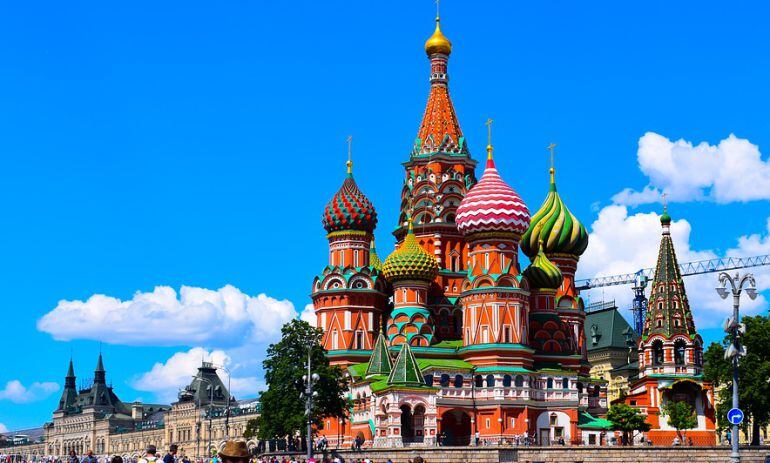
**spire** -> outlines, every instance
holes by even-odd
[[[388,378],[388,385],[396,385],[413,386],[417,387],[425,385],[423,377],[415,358],[408,343],[404,343],[395,361],[391,372]]]
[[[389,375],[392,370],[392,363],[384,335],[380,333],[376,342],[369,361],[365,376],[368,377],[372,375]]]
[[[76,379],[74,371],[74,367],[72,358],[70,358],[67,374],[65,378],[64,388],[60,400],[58,410],[66,410],[70,408],[75,404],[77,396],[76,383]]]
[[[103,363],[102,355],[100,351],[97,363],[94,374],[94,383],[106,384],[106,372]]]
[[[661,219],[663,227],[658,257],[648,305],[648,310],[643,332],[644,339],[653,334],[661,334],[669,338],[676,334],[684,334],[691,336],[696,334],[693,320],[672,239],[668,228],[671,219],[665,211]]]
[[[376,251],[375,240],[373,236],[370,245],[369,266],[374,268],[378,270],[382,270],[382,263]]]
[[[71,358],[69,361],[69,365],[67,374],[66,378],[75,378],[74,368],[73,361]]]
[[[550,167],[549,171],[550,175],[550,187],[551,191],[556,191],[555,178],[555,164],[554,159],[555,149],[557,144],[551,142],[547,148],[550,153]]]
[[[492,131],[492,125],[493,121],[490,117],[486,123],[488,130],[488,135],[487,156],[487,163],[486,168],[493,168],[495,167],[493,159]]]
[[[346,140],[348,144],[348,159],[346,163],[347,167],[347,173],[348,177],[352,177],[352,168],[353,164],[352,159],[352,135],[348,136]]]
[[[448,90],[447,62],[451,51],[451,43],[443,34],[440,28],[440,19],[437,15],[436,22],[436,29],[424,46],[431,65],[430,82],[431,86],[428,101],[412,152],[412,157],[426,156],[440,154],[469,156],[469,152],[462,133]]]

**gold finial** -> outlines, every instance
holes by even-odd
[[[492,129],[491,129],[493,121],[490,117],[486,122],[485,125],[487,126],[488,132],[488,139],[487,152],[488,154],[487,159],[492,159],[493,157],[492,134]]]
[[[348,159],[346,163],[347,167],[347,174],[352,175],[352,168],[353,164],[352,159],[352,140],[353,138],[351,134],[350,136],[348,136],[346,140],[348,145]]]
[[[555,183],[555,174],[554,159],[556,144],[552,142],[547,148],[550,152],[550,167],[551,165],[549,172],[551,176],[551,183]]]

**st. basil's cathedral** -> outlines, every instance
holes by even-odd
[[[376,447],[398,447],[406,445],[459,445],[508,442],[525,437],[533,443],[599,443],[608,431],[606,383],[589,375],[585,327],[586,311],[574,283],[579,260],[590,242],[585,226],[570,211],[557,190],[555,168],[551,167],[545,199],[535,214],[497,170],[490,140],[483,174],[479,179],[448,90],[448,62],[452,49],[437,20],[435,30],[424,46],[430,62],[430,91],[424,115],[405,168],[395,250],[383,262],[375,250],[374,237],[378,219],[374,206],[355,182],[350,159],[344,183],[325,208],[322,220],[329,242],[329,263],[313,281],[312,300],[330,362],[348,371],[352,406],[346,420],[325,419],[320,433],[334,443],[350,443],[358,436]],[[701,341],[696,333],[668,231],[668,217],[652,297],[648,326],[639,342],[639,373],[625,402],[643,408],[653,426],[649,439],[669,439],[665,419],[659,419],[661,399],[684,390],[699,414],[699,425],[707,440],[714,437],[713,391],[701,374]],[[521,271],[519,249],[532,263]]]

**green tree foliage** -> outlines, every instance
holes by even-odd
[[[740,405],[751,425],[751,445],[759,445],[760,429],[770,423],[770,385],[767,381],[770,376],[770,317],[762,316],[754,316],[741,319],[746,326],[746,333],[740,340],[747,350],[747,355],[741,358],[739,364],[739,399]],[[716,386],[724,386],[717,398],[717,410],[720,428],[730,426],[726,420],[726,413],[732,406],[732,363],[723,357],[725,348],[731,342],[730,335],[726,335],[721,344],[711,343],[704,356],[705,363],[704,376]]]
[[[662,408],[662,414],[668,417],[668,424],[677,430],[677,435],[682,442],[684,442],[683,430],[692,429],[697,427],[697,417],[694,408],[686,402],[682,401],[670,401]]]
[[[612,422],[612,429],[616,431],[623,431],[623,444],[625,445],[631,442],[630,433],[636,431],[645,432],[650,430],[650,424],[646,422],[645,416],[640,413],[639,410],[624,403],[618,403],[611,405],[607,415],[607,419]]]
[[[269,346],[263,365],[268,389],[262,393],[260,398],[261,414],[258,420],[258,436],[263,439],[293,435],[298,431],[304,438],[306,431],[305,401],[299,397],[303,389],[302,376],[307,373],[306,366],[309,348],[311,351],[312,372],[318,374],[320,378],[314,389],[318,394],[314,399],[312,422],[317,429],[322,427],[321,417],[343,417],[347,408],[347,402],[345,398],[348,388],[343,372],[339,367],[330,367],[326,352],[320,344],[322,330],[312,327],[306,322],[296,319],[282,326],[282,340]]]
[[[258,436],[259,423],[258,419],[251,419],[247,421],[243,436],[247,440]]]

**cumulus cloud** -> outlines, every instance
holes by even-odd
[[[258,342],[269,343],[280,337],[280,329],[282,325],[298,315],[293,304],[287,300],[278,300],[263,294],[253,297],[245,294],[230,284],[216,290],[186,286],[182,286],[179,293],[169,286],[159,286],[150,292],[138,292],[128,301],[100,294],[93,295],[85,301],[60,301],[56,307],[37,321],[38,329],[51,335],[57,340],[88,339],[114,344],[137,345],[148,345],[148,333],[163,333],[152,337],[152,344],[160,346],[194,345],[223,346],[241,345],[247,342]]]
[[[581,259],[578,277],[602,276],[628,273],[655,266],[660,240],[661,227],[658,213],[640,213],[629,215],[627,206],[611,205],[602,209],[591,227],[590,245]],[[685,277],[685,285],[698,329],[718,326],[732,310],[731,304],[721,299],[714,289],[717,283],[716,273]],[[721,256],[711,250],[695,250],[690,245],[691,226],[685,219],[672,221],[671,232],[679,263],[683,263],[716,258]],[[723,256],[751,256],[770,253],[770,218],[765,233],[739,237],[735,247],[726,251]],[[630,308],[633,297],[630,285],[592,289],[584,294],[594,301],[614,299],[620,308]],[[768,302],[761,294],[754,302],[746,298],[742,300],[742,312],[746,314],[756,313],[767,308]],[[757,286],[760,291],[770,288],[770,269],[759,267],[751,270],[757,278]]]
[[[234,375],[230,379],[231,393],[238,398],[256,395],[258,391],[264,389],[264,382],[255,376],[237,376],[241,366],[232,361],[231,357],[224,350],[207,350],[201,347],[195,347],[187,351],[175,353],[164,362],[155,363],[151,369],[135,378],[131,384],[134,389],[153,393],[158,400],[168,403],[176,400],[179,390],[190,383],[202,361],[212,362],[216,365],[226,366],[226,369],[221,369],[217,372],[223,380],[224,384],[228,384],[228,371]]]
[[[12,380],[7,382],[4,389],[0,390],[0,400],[8,400],[17,404],[29,403],[44,399],[59,390],[59,385],[54,382],[34,382],[28,387],[24,386],[19,380]]]
[[[649,179],[649,184],[639,191],[628,188],[615,195],[612,200],[617,204],[636,206],[659,201],[662,193],[666,193],[670,201],[684,202],[705,200],[720,203],[741,202],[770,199],[770,160],[763,161],[758,146],[745,139],[739,138],[732,134],[714,146],[704,142],[697,145],[682,139],[674,141],[656,133],[648,132],[639,139],[637,156],[640,169]]]
[[[317,323],[317,316],[316,316],[313,304],[307,304],[302,312],[300,316],[301,320],[302,320],[308,323],[312,326],[315,327]]]

